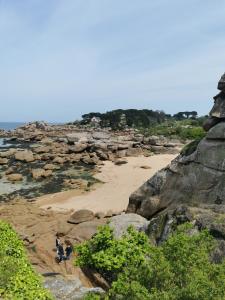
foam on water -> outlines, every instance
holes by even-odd
[[[0,148],[7,148],[11,146],[12,144],[5,142],[3,142],[9,140],[6,138],[0,138]]]

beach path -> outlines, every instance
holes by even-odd
[[[101,168],[99,173],[94,176],[103,182],[100,186],[88,193],[78,195],[76,190],[72,191],[59,193],[50,195],[46,195],[37,200],[37,204],[43,208],[51,207],[54,210],[60,211],[63,210],[72,210],[76,211],[82,209],[88,209],[94,212],[101,212],[105,213],[110,210],[116,213],[126,210],[129,200],[129,196],[159,170],[168,165],[177,155],[172,155],[164,154],[160,155],[156,155],[148,157],[127,157],[127,163],[119,166],[109,161],[104,162],[104,164]]]

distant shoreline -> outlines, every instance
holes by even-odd
[[[12,130],[17,128],[18,127],[22,126],[27,122],[0,122],[0,130]]]

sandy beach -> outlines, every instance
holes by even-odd
[[[73,190],[44,196],[38,199],[37,203],[40,207],[45,208],[51,207],[54,210],[60,211],[65,210],[72,210],[89,209],[95,212],[102,212],[106,213],[110,210],[114,212],[120,212],[126,209],[129,201],[129,196],[156,172],[170,163],[177,155],[167,155],[156,155],[149,157],[139,156],[141,157],[130,157],[126,159],[128,163],[120,166],[118,166],[109,161],[105,162],[100,171],[95,177],[105,183],[100,185],[96,189],[84,194],[79,195],[78,190]]]

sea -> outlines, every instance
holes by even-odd
[[[25,122],[0,122],[0,129],[7,130],[11,130],[16,129],[16,128],[21,126],[25,124]]]
[[[7,131],[10,130],[16,129],[16,128],[21,126],[25,124],[25,122],[0,122],[0,129],[7,130]],[[7,143],[8,138],[1,138],[0,136],[0,148],[7,148],[11,146],[11,144],[9,143]]]

